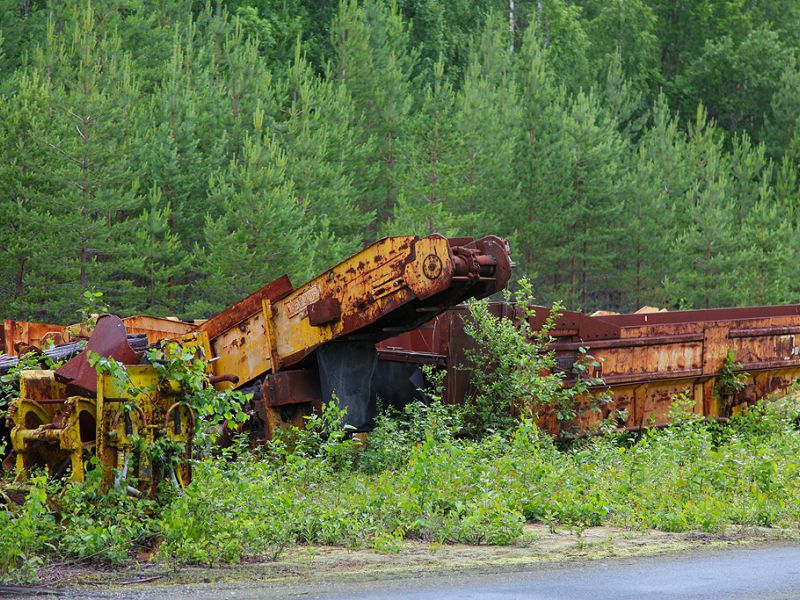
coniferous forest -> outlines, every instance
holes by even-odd
[[[75,321],[83,290],[100,290],[115,312],[205,317],[287,272],[297,284],[379,237],[392,234],[501,235],[511,240],[518,275],[532,278],[541,302],[563,300],[570,308],[634,309],[646,303],[675,308],[800,302],[800,4],[793,0],[344,0],[338,3],[301,0],[75,0],[3,0],[0,4],[0,318]]]

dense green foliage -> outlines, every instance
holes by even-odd
[[[265,528],[281,532],[261,539],[259,544],[311,543],[362,544],[390,535],[443,542],[506,544],[519,538],[526,520],[583,526],[609,524],[634,528],[655,528],[671,531],[701,530],[717,532],[729,525],[798,526],[800,517],[796,501],[800,436],[790,421],[798,409],[777,406],[755,411],[726,429],[692,420],[670,429],[649,431],[634,445],[626,437],[602,436],[561,451],[529,421],[523,421],[507,436],[496,435],[477,441],[454,438],[444,425],[437,409],[415,414],[415,425],[398,438],[396,422],[384,421],[359,460],[334,464],[328,456],[291,455],[282,462],[247,459],[231,469],[208,463],[198,471],[198,480],[164,517],[165,549],[194,561],[197,545],[205,545],[207,553],[232,537],[249,538],[248,526],[234,531],[221,519],[218,526],[200,527],[196,523],[215,523],[214,515],[226,516],[232,505]],[[395,458],[377,472],[364,472],[363,465],[376,455]],[[239,547],[238,560],[248,554],[248,544],[242,542]]]
[[[602,435],[561,450],[528,419],[507,432],[472,441],[456,435],[458,420],[442,404],[410,406],[404,416],[381,419],[366,448],[334,428],[340,413],[314,418],[306,429],[276,441],[258,456],[246,451],[203,460],[196,465],[193,482],[182,495],[162,504],[135,500],[118,493],[102,493],[94,479],[83,485],[68,485],[58,501],[61,511],[46,502],[44,478],[35,479],[28,502],[16,512],[0,511],[4,534],[0,548],[0,569],[15,578],[33,578],[36,567],[53,558],[115,562],[158,542],[155,558],[172,564],[236,562],[251,557],[274,558],[290,543],[366,545],[381,551],[396,551],[405,539],[492,544],[511,544],[521,536],[526,521],[578,527],[605,524],[636,529],[719,532],[730,526],[800,527],[800,436],[795,421],[800,412],[794,399],[757,407],[725,426],[694,420],[676,406],[674,427],[646,432],[637,440],[618,434]]]
[[[117,484],[108,490],[100,468],[90,469],[86,483],[68,484],[33,473],[24,506],[7,505],[0,515],[5,534],[0,545],[0,578],[35,579],[38,566],[53,560],[122,563],[137,551],[154,549],[154,558],[170,565],[230,563],[250,558],[274,559],[290,544],[368,545],[381,552],[398,551],[405,539],[509,545],[522,536],[526,521],[579,528],[606,523],[628,528],[718,532],[731,525],[800,528],[800,508],[795,500],[800,490],[800,407],[794,389],[785,397],[762,402],[721,426],[692,413],[694,401],[684,394],[673,399],[670,428],[646,430],[637,436],[615,431],[613,415],[590,436],[562,448],[536,426],[536,416],[555,411],[564,426],[576,413],[578,390],[561,389],[562,374],[541,372],[552,367],[553,353],[546,348],[548,326],[536,334],[490,315],[485,300],[472,302],[470,329],[481,361],[501,361],[496,376],[472,377],[477,393],[462,406],[443,405],[432,388],[428,404],[417,402],[379,415],[365,446],[344,427],[345,415],[334,400],[306,419],[304,428],[277,429],[269,442],[254,449],[245,435],[209,455],[207,444],[195,444],[192,484],[180,490],[166,477],[153,498],[136,500]],[[205,417],[201,431],[225,420],[237,420],[237,402],[226,393],[216,393],[205,384],[205,361],[191,350],[170,345],[158,356],[160,373],[181,384],[184,399]],[[124,386],[130,385],[123,366],[93,357]],[[740,385],[730,356],[723,387]],[[177,458],[180,449],[163,447],[161,451]],[[524,280],[520,300],[531,297]],[[150,453],[154,465],[167,457]]]
[[[500,234],[511,239],[520,271],[533,279],[543,301],[564,300],[568,307],[634,308],[646,303],[679,307],[795,301],[798,289],[797,254],[800,91],[800,10],[793,1],[544,0],[513,5],[497,0],[347,0],[319,3],[302,0],[183,0],[7,1],[0,4],[0,317],[74,321],[80,291],[102,288],[113,311],[206,316],[284,272],[301,281],[380,235],[393,233]]]

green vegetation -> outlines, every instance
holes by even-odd
[[[339,3],[293,0],[29,1],[0,3],[0,317],[66,322],[105,310],[203,317],[236,301],[285,271],[302,281],[379,236],[389,234],[503,235],[512,241],[519,274],[530,276],[545,303],[561,299],[571,308],[699,307],[796,301],[800,284],[798,250],[800,179],[800,9],[795,1],[543,0],[515,8],[496,0],[343,0]],[[473,372],[479,393],[462,408],[413,404],[398,415],[383,416],[364,449],[340,427],[342,415],[332,408],[252,454],[240,444],[194,464],[194,482],[179,495],[167,488],[155,500],[139,501],[102,488],[96,469],[84,485],[67,485],[34,475],[25,505],[0,511],[2,576],[30,581],[45,560],[118,562],[145,548],[170,564],[227,562],[275,555],[294,542],[366,545],[392,553],[408,538],[507,545],[519,537],[526,520],[579,528],[605,522],[632,528],[718,531],[729,525],[799,526],[800,412],[792,396],[760,405],[724,426],[696,421],[676,397],[673,427],[639,434],[604,433],[561,448],[535,427],[534,415],[553,410],[561,422],[571,421],[580,387],[560,390],[561,375],[547,375],[546,333],[521,339],[477,304],[475,334],[497,372]],[[241,398],[210,393],[192,350],[177,347],[153,357],[210,425],[242,419]],[[743,382],[731,355],[718,393],[723,400]],[[14,371],[0,381],[0,407],[17,393]],[[587,378],[593,359],[586,355],[575,373]]]
[[[258,515],[259,527],[278,529],[281,534],[259,538],[259,544],[308,543],[361,544],[385,541],[385,536],[411,537],[440,542],[507,544],[519,537],[525,520],[577,526],[607,523],[635,528],[718,531],[732,524],[797,527],[800,523],[800,510],[797,503],[800,436],[792,423],[798,408],[785,403],[758,408],[723,431],[712,425],[691,422],[664,430],[651,430],[634,443],[624,436],[599,437],[561,451],[529,421],[523,421],[508,435],[493,435],[479,441],[459,439],[444,431],[435,410],[430,418],[413,425],[425,438],[405,446],[403,455],[377,473],[365,473],[360,462],[334,464],[327,456],[290,455],[280,462],[248,457],[227,468],[211,462],[198,469],[196,482],[163,518],[168,545],[180,558],[196,560],[194,549],[203,544],[212,549],[231,536],[249,539],[247,523]],[[360,459],[370,465],[370,455],[386,453],[380,443],[371,440]],[[221,518],[205,520],[214,524],[187,532],[184,523],[216,514]],[[234,527],[222,517],[235,505],[242,527]],[[391,454],[396,440],[384,434]],[[241,559],[248,554],[248,543],[241,543]]]
[[[489,432],[507,430],[514,426],[517,414],[530,417],[554,415],[563,428],[568,428],[577,415],[579,397],[584,399],[583,408],[597,408],[610,399],[604,392],[590,392],[590,387],[602,384],[602,380],[592,377],[592,369],[600,365],[585,349],[580,348],[580,359],[572,366],[572,385],[563,386],[568,374],[558,368],[554,351],[548,347],[553,340],[550,335],[561,312],[561,304],[555,303],[541,328],[534,332],[527,319],[535,315],[531,283],[524,277],[517,282],[519,291],[505,294],[522,313],[515,320],[493,316],[488,301],[468,301],[470,318],[464,321],[464,331],[475,340],[475,349],[466,351],[469,366],[461,367],[468,372],[474,393],[467,397],[459,413],[465,429],[474,438]]]
[[[334,410],[310,421],[308,428],[277,440],[258,454],[229,451],[224,458],[205,458],[195,465],[193,482],[182,495],[163,502],[138,501],[116,493],[100,493],[96,480],[59,489],[37,477],[26,505],[13,511],[0,511],[4,534],[0,543],[0,562],[8,578],[31,579],[37,566],[48,560],[119,562],[138,550],[156,548],[154,559],[176,566],[187,563],[213,565],[252,558],[273,559],[289,544],[329,544],[372,547],[384,553],[400,547],[406,538],[442,543],[509,544],[519,538],[526,520],[576,528],[604,524],[640,529],[719,532],[730,526],[800,527],[800,433],[795,426],[800,408],[794,399],[761,404],[725,426],[688,419],[682,410],[675,410],[676,426],[644,432],[637,440],[621,433],[597,436],[561,450],[527,418],[509,431],[474,440],[458,437],[450,409],[439,405],[409,407],[406,418],[383,417],[364,450],[346,434],[323,435],[341,416]],[[56,494],[56,505],[46,502],[46,491]]]
[[[181,400],[203,417],[198,426],[191,485],[180,490],[166,477],[153,498],[136,500],[122,487],[107,487],[94,458],[85,483],[64,483],[34,472],[28,482],[27,501],[20,506],[9,501],[0,512],[0,580],[34,581],[39,567],[53,561],[116,564],[144,554],[173,568],[186,564],[216,565],[251,559],[276,559],[289,544],[321,544],[367,547],[383,553],[399,552],[407,538],[435,543],[510,544],[521,538],[526,521],[582,531],[585,527],[604,524],[639,530],[722,532],[728,526],[800,527],[800,429],[800,406],[795,393],[762,402],[724,425],[704,421],[692,412],[693,399],[680,395],[674,399],[670,427],[633,434],[615,431],[612,421],[601,424],[593,436],[559,444],[536,426],[536,416],[554,414],[565,429],[576,413],[579,397],[593,381],[587,377],[594,360],[586,353],[575,367],[576,386],[564,390],[547,340],[554,315],[538,333],[491,315],[486,301],[473,301],[468,329],[477,342],[472,359],[493,368],[471,373],[476,393],[462,406],[443,405],[435,388],[429,391],[430,403],[412,402],[401,411],[382,413],[365,446],[345,429],[343,412],[333,401],[301,427],[277,431],[270,442],[253,450],[244,434],[222,449],[212,446],[220,425],[244,421],[242,394],[216,392],[207,384],[206,363],[194,347],[172,343],[147,351],[150,362],[181,387]],[[112,375],[123,389],[132,385],[124,366],[93,354],[92,363]],[[155,444],[147,449],[154,463],[170,464],[181,456],[182,447]],[[720,394],[741,384],[732,354]],[[516,297],[522,307],[531,299],[530,285],[523,279]],[[6,393],[14,395],[14,373],[4,382]]]
[[[520,274],[532,278],[543,302],[562,299],[569,308],[637,308],[643,304],[690,307],[796,301],[799,283],[797,250],[800,90],[800,12],[795,1],[547,0],[511,4],[497,0],[348,0],[314,3],[303,0],[168,0],[154,4],[143,0],[31,1],[0,4],[0,316],[66,322],[75,320],[80,292],[103,288],[111,311],[205,317],[285,272],[302,281],[380,235],[437,232],[459,235],[499,234],[511,240]]]
[[[536,335],[490,316],[484,301],[471,303],[474,321],[470,326],[482,361],[502,360],[500,376],[475,378],[476,394],[463,406],[445,406],[434,394],[430,404],[412,403],[401,412],[381,413],[365,447],[344,428],[344,413],[332,402],[300,428],[279,430],[269,443],[252,451],[245,435],[226,448],[196,456],[191,485],[179,491],[166,480],[154,499],[135,500],[120,489],[104,489],[100,469],[91,470],[85,484],[66,484],[33,475],[27,503],[0,511],[4,534],[0,546],[0,565],[5,579],[33,580],[40,565],[52,560],[118,563],[144,550],[171,567],[187,564],[215,565],[251,559],[274,559],[292,544],[324,544],[369,547],[379,552],[397,552],[407,538],[437,543],[510,544],[521,538],[525,522],[541,522],[582,531],[587,526],[606,524],[632,529],[721,532],[728,526],[800,527],[800,431],[797,427],[800,406],[794,393],[758,404],[725,425],[703,421],[692,412],[693,400],[679,395],[673,402],[670,428],[646,430],[638,435],[615,431],[609,422],[591,436],[562,446],[536,426],[536,415],[555,411],[565,425],[575,415],[576,391],[560,389],[563,375],[539,373],[552,366],[553,354],[546,349],[547,327]],[[206,415],[204,430],[238,415],[238,398],[214,394],[204,383],[204,361],[190,349],[168,347],[150,358],[184,387],[184,400]],[[124,385],[124,369],[112,361],[97,361]],[[177,457],[181,449],[169,448],[170,456]],[[586,367],[587,358],[578,365],[579,375]]]

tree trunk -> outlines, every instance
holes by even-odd
[[[512,54],[514,51],[514,45],[515,23],[515,7],[514,0],[509,0],[509,20],[510,40],[510,48],[509,50]]]

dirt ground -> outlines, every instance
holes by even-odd
[[[413,577],[423,573],[441,573],[462,571],[494,573],[517,570],[536,563],[644,555],[790,540],[800,540],[800,530],[781,530],[758,528],[731,528],[723,534],[669,533],[654,531],[633,531],[608,527],[593,527],[581,531],[568,528],[551,529],[543,525],[528,525],[522,538],[510,546],[485,546],[447,545],[410,541],[403,542],[399,552],[381,553],[369,548],[350,548],[319,546],[296,546],[287,549],[277,561],[251,561],[237,565],[184,567],[174,570],[144,557],[113,569],[75,563],[50,565],[41,571],[41,584],[18,592],[48,595],[50,591],[74,597],[83,590],[88,595],[151,590],[179,585],[256,582],[319,583],[335,578],[337,582]],[[13,589],[5,588],[6,593],[13,593]]]

